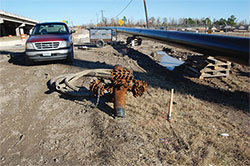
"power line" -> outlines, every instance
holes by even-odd
[[[124,12],[122,11],[125,11],[127,7],[131,4],[133,0],[130,0],[130,1],[125,7],[116,17],[117,17],[122,13]]]

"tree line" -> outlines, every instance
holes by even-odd
[[[199,18],[201,19],[195,18],[181,18],[177,19],[175,18],[170,18],[162,17],[164,18],[156,17],[158,18],[152,17],[149,18],[149,26],[152,27],[165,27],[170,26],[168,27],[174,26],[191,27],[208,25],[206,26],[213,26],[217,27],[222,26],[231,26],[244,25],[248,25],[247,21],[246,20],[238,21],[236,17],[232,15],[226,19],[225,18],[215,19],[211,20],[209,17],[205,18]],[[145,26],[145,19],[142,19],[135,21],[132,19],[128,18],[127,19],[125,15],[123,18],[113,18],[109,19],[105,17],[98,23],[97,22],[97,26],[119,26],[119,20],[122,19],[124,23],[123,26],[133,27],[136,26],[141,27]]]

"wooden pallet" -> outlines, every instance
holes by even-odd
[[[185,63],[186,70],[185,71],[201,79],[211,77],[225,77],[229,75],[231,66],[231,62],[215,59],[214,57],[208,56],[210,57],[200,56],[189,56],[186,62]]]

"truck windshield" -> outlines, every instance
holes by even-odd
[[[69,32],[68,27],[67,29],[66,25],[62,24],[40,24],[36,25],[32,33],[32,35],[39,35],[54,34],[68,34]]]

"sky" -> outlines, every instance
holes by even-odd
[[[97,20],[101,20],[102,10],[104,17],[110,18],[116,17],[125,7],[131,0],[0,0],[0,10],[6,11],[15,14],[30,18],[41,22],[56,21],[60,21],[65,20],[74,25],[79,25],[91,23],[96,24]],[[190,17],[193,18],[200,18],[209,17],[211,20],[216,19],[224,18],[226,19],[234,14],[238,21],[245,20],[250,21],[250,0],[146,0],[148,13],[148,17],[173,18],[177,19]],[[141,19],[145,19],[143,0],[133,0],[124,12],[117,17],[120,19],[124,16],[135,21]]]

